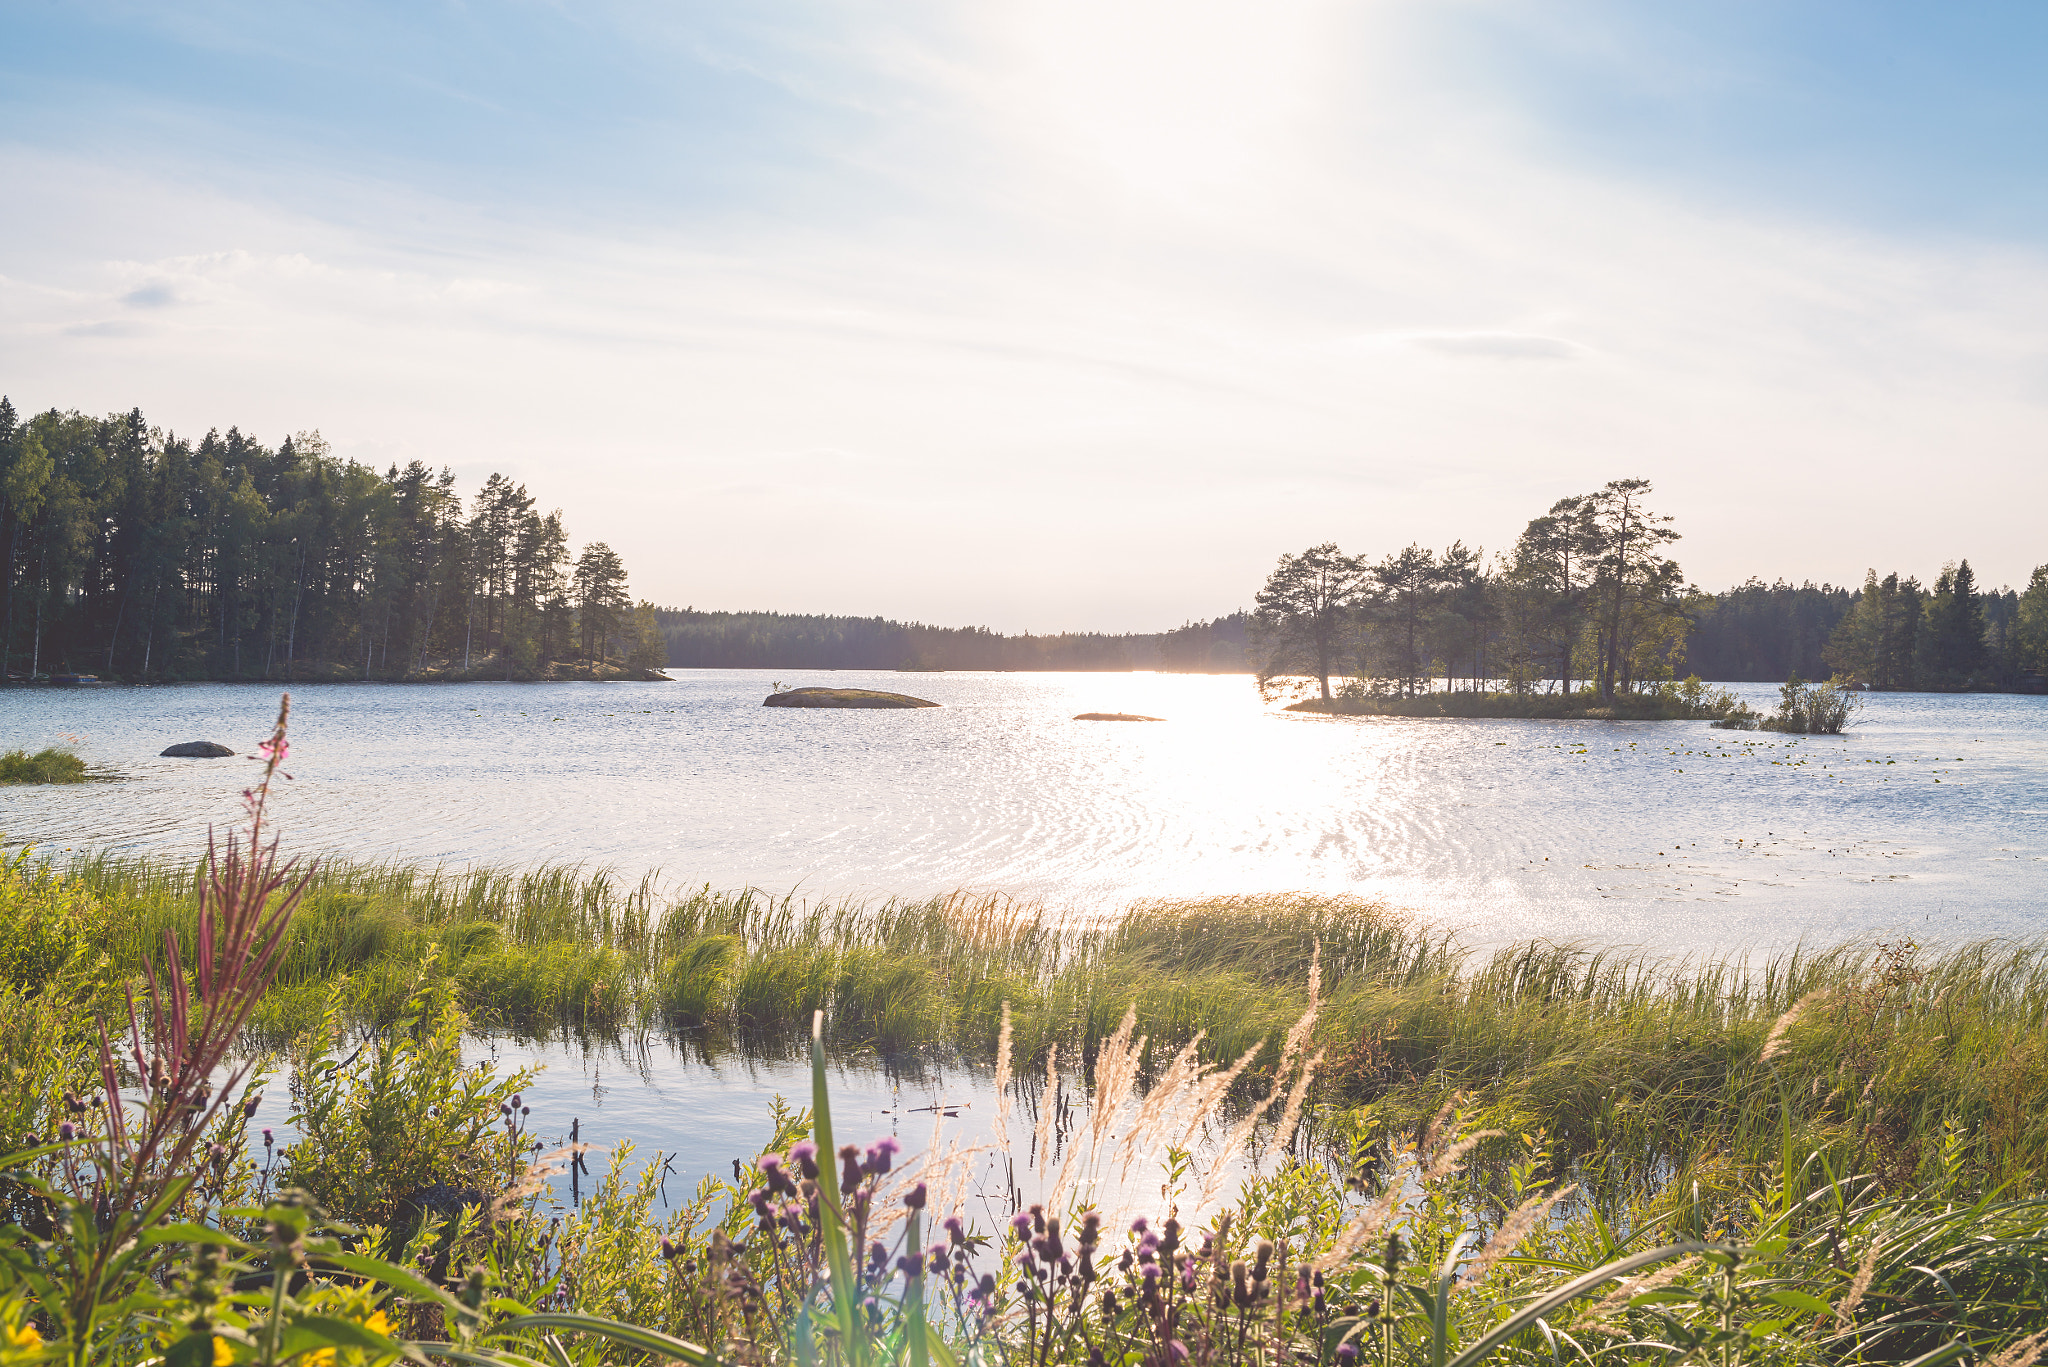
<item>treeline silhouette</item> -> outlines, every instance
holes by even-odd
[[[102,418],[53,409],[25,420],[0,396],[0,548],[7,592],[0,608],[0,678],[88,674],[133,680],[483,677],[542,678],[620,659],[642,668],[661,665],[661,642],[648,605],[634,608],[619,555],[599,542],[573,556],[560,511],[542,513],[526,489],[495,473],[465,507],[450,473],[415,462],[383,472],[332,456],[317,432],[302,432],[270,447],[232,427],[194,441],[148,426],[139,409]]]
[[[764,612],[716,612],[687,609],[657,609],[655,619],[665,640],[669,666],[688,668],[742,668],[1023,671],[1096,671],[1157,670],[1221,673],[1244,671],[1245,618],[1242,612],[1158,633],[1121,634],[1077,633],[1004,635],[982,627],[948,628],[885,619]]]
[[[1604,706],[1626,695],[1660,696],[1688,674],[1713,682],[1774,682],[1842,676],[1876,690],[2042,690],[2048,669],[2048,564],[2035,568],[2025,590],[1980,590],[1968,559],[1946,565],[1932,584],[1870,570],[1861,589],[1751,581],[1720,595],[1702,594],[1665,550],[1681,539],[1672,517],[1652,510],[1650,481],[1621,478],[1587,494],[1564,497],[1531,521],[1505,554],[1488,559],[1458,542],[1440,553],[1415,543],[1375,559],[1326,542],[1282,556],[1253,601],[1248,656],[1262,692],[1272,697],[1314,691],[1322,704],[1414,699],[1442,689],[1481,694],[1595,694]]]
[[[1778,681],[1797,674],[1809,680],[1844,673],[1880,689],[2014,688],[2028,685],[2048,670],[2048,565],[2035,570],[2024,593],[2008,587],[1980,591],[1967,558],[1942,570],[1930,587],[1894,573],[1880,579],[1872,569],[1863,587],[1752,581],[1719,594],[1699,611],[1685,651],[1690,668],[1704,678],[1719,681]]]
[[[382,471],[332,456],[316,431],[267,445],[233,427],[192,440],[149,426],[138,409],[101,418],[53,409],[25,419],[0,396],[0,678],[86,673],[129,679],[560,677],[618,662],[629,667],[1254,672],[1244,611],[1155,633],[1010,634],[867,617],[657,608],[630,598],[621,557],[600,542],[573,554],[561,512],[542,512],[526,489],[495,473],[465,501],[449,473],[416,462]],[[1862,587],[1751,581],[1711,597],[1683,585],[1674,563],[1654,554],[1617,558],[1601,508],[1616,487],[1559,503],[1491,566],[1459,545],[1440,556],[1419,547],[1334,569],[1358,578],[1343,645],[1352,667],[1395,679],[1593,678],[1603,661],[1618,684],[1685,671],[1716,681],[1774,682],[1847,673],[1880,688],[2027,688],[2048,669],[2048,565],[2022,589],[1979,590],[1967,559],[1922,585],[1911,575],[1869,573]]]

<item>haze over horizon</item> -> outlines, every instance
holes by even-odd
[[[1710,591],[1752,576],[1857,582],[1867,566],[1921,574],[1968,555],[1983,586],[2020,585],[2041,560],[2048,493],[2047,9],[1741,2],[1680,11],[1587,0],[1394,0],[1368,6],[1044,2],[1025,5],[360,5],[344,10],[229,4],[13,6],[0,13],[0,388],[22,408],[128,409],[189,437],[233,424],[267,442],[317,427],[344,458],[453,465],[466,492],[500,469],[625,557],[636,595],[682,606],[874,615],[1020,631],[1150,631],[1244,606],[1279,554],[1325,540],[1376,555],[1414,541],[1502,548],[1553,500],[1626,475],[1654,479],[1688,577]]]

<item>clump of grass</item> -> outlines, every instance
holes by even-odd
[[[1858,943],[1749,961],[1678,962],[1594,945],[1533,942],[1475,955],[1417,919],[1356,898],[1291,895],[1143,903],[1093,925],[1054,924],[1030,906],[990,896],[803,903],[749,889],[679,891],[574,868],[452,870],[335,862],[313,874],[254,1030],[279,1043],[316,1024],[331,998],[363,1026],[389,1026],[419,987],[422,963],[480,1028],[513,1034],[670,1032],[707,1049],[786,1055],[822,1010],[836,1048],[943,1049],[992,1061],[1006,1021],[1019,1060],[1035,1070],[1053,1051],[1092,1070],[1131,1010],[1154,1072],[1198,1037],[1201,1059],[1221,1064],[1252,1054],[1236,1084],[1247,1097],[1269,1088],[1288,1031],[1308,1007],[1311,964],[1322,996],[1310,1048],[1326,1055],[1305,1110],[1364,1146],[1432,1114],[1450,1092],[1465,1092],[1488,1128],[1548,1135],[1600,1199],[1633,1199],[1680,1171],[1704,1193],[1729,1192],[1792,1140],[1903,1191],[1927,1176],[1954,1125],[1967,1137],[1967,1167],[1978,1187],[2048,1192],[2048,945],[1986,940],[1932,953],[1907,944]],[[81,947],[128,975],[162,963],[165,932],[190,946],[198,888],[192,865],[87,854],[46,875],[38,894],[24,865],[0,900],[68,895],[91,903],[75,920]],[[1764,1055],[1774,1022],[1806,997],[1813,1001]],[[54,949],[24,945],[18,960],[41,962]],[[6,927],[36,924],[34,913],[16,912]]]
[[[659,914],[647,892],[560,871],[399,884],[389,873],[340,870],[318,887],[321,922],[284,934],[304,893],[260,838],[260,795],[247,838],[203,882],[196,990],[181,969],[188,870],[97,864],[98,882],[17,856],[0,870],[0,934],[37,933],[0,956],[0,1052],[6,1057],[0,1196],[25,1219],[0,1230],[0,1257],[18,1289],[0,1300],[0,1340],[23,1361],[267,1364],[432,1352],[488,1367],[576,1361],[890,1364],[1180,1362],[1215,1367],[1711,1362],[1721,1364],[2033,1362],[2048,1279],[2048,1202],[1997,1190],[1996,1161],[2039,1148],[2041,972],[2034,948],[1978,944],[1930,958],[1903,941],[1774,960],[1759,972],[1536,944],[1479,959],[1372,903],[1295,897],[1150,904],[1097,928],[1063,931],[996,899],[808,906],[750,895],[689,894]],[[630,1186],[630,1145],[566,1218],[538,1219],[551,1161],[580,1162],[585,1144],[543,1153],[515,1076],[463,1062],[461,992],[531,1017],[603,1014],[622,987],[642,1014],[688,1011],[758,1047],[794,1045],[804,1028],[775,1014],[809,1000],[810,1110],[773,1105],[771,1149],[656,1222],[659,1160]],[[982,1029],[992,1000],[1003,1191],[975,1187],[968,1150],[940,1141],[901,1166],[897,1141],[837,1144],[826,1067],[827,1012],[870,1038]],[[292,1095],[303,1138],[257,1165],[247,1126],[262,1101],[228,1055],[271,972],[290,957],[301,975],[271,999],[329,1004],[296,1053]],[[1017,1052],[1041,1049],[1049,1085],[1073,1043],[1094,1074],[1088,1107],[1068,1122],[1043,1094],[1027,1153],[1005,1122],[1011,1098],[1031,1099]],[[130,1014],[124,1077],[85,1005],[106,995],[117,954],[147,970],[146,1035]],[[1157,1225],[1098,1205],[1107,1180],[1163,1160]],[[1345,1043],[1323,1100],[1325,1143],[1294,1146],[1322,1066]],[[359,1043],[342,1017],[404,987],[395,1017]],[[1956,1076],[1975,1066],[2011,1113],[1976,1117]],[[1195,1126],[1230,1117],[1221,1145],[1193,1152]],[[1042,1200],[1020,1211],[1018,1165],[1035,1169]],[[1228,1173],[1256,1136],[1259,1163],[1240,1187]],[[359,1223],[345,1246],[313,1201]],[[1521,1122],[1549,1105],[1566,1128]],[[263,786],[284,751],[281,713]]]
[[[31,754],[24,747],[0,753],[0,784],[72,784],[87,781],[85,761],[69,751],[54,746]]]

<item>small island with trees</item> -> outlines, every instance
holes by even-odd
[[[1818,654],[1838,672],[1823,685],[1808,685],[1792,665],[1779,712],[1764,719],[1686,670],[1688,641],[1703,620],[1712,620],[1716,600],[1689,584],[1665,548],[1680,538],[1671,517],[1650,510],[1651,482],[1626,478],[1558,502],[1529,522],[1508,553],[1490,567],[1461,541],[1440,554],[1416,544],[1375,561],[1326,543],[1284,556],[1257,595],[1246,638],[1258,685],[1268,699],[1293,697],[1292,710],[1355,715],[1714,720],[1719,725],[1833,733],[1854,709],[1853,694],[1872,688],[2009,688],[2038,692],[2048,661],[2048,565],[2036,570],[2025,594],[1979,594],[1967,560],[1945,570],[1931,592],[1909,578],[1868,576],[1863,592],[1845,598]]]

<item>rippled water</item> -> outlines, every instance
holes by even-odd
[[[1246,679],[1187,675],[780,674],[785,683],[906,689],[945,705],[915,712],[763,709],[770,673],[707,670],[648,685],[314,685],[295,695],[293,773],[279,815],[289,849],[450,861],[581,861],[688,882],[821,894],[920,894],[962,887],[1003,890],[1076,914],[1110,910],[1138,897],[1294,889],[1343,890],[1390,898],[1483,944],[1531,934],[1593,936],[1676,950],[1744,950],[1867,932],[2035,933],[2048,927],[2048,698],[1873,694],[1861,725],[1840,739],[1715,732],[1704,724],[1318,719],[1263,708]],[[232,822],[249,762],[158,759],[167,743],[209,737],[246,750],[266,731],[275,690],[247,684],[0,692],[0,748],[80,737],[79,752],[121,778],[77,788],[0,788],[0,827],[9,842],[194,852],[210,822]],[[1130,711],[1167,718],[1162,724],[1079,723],[1077,711]],[[1767,705],[1773,689],[1740,690]]]

